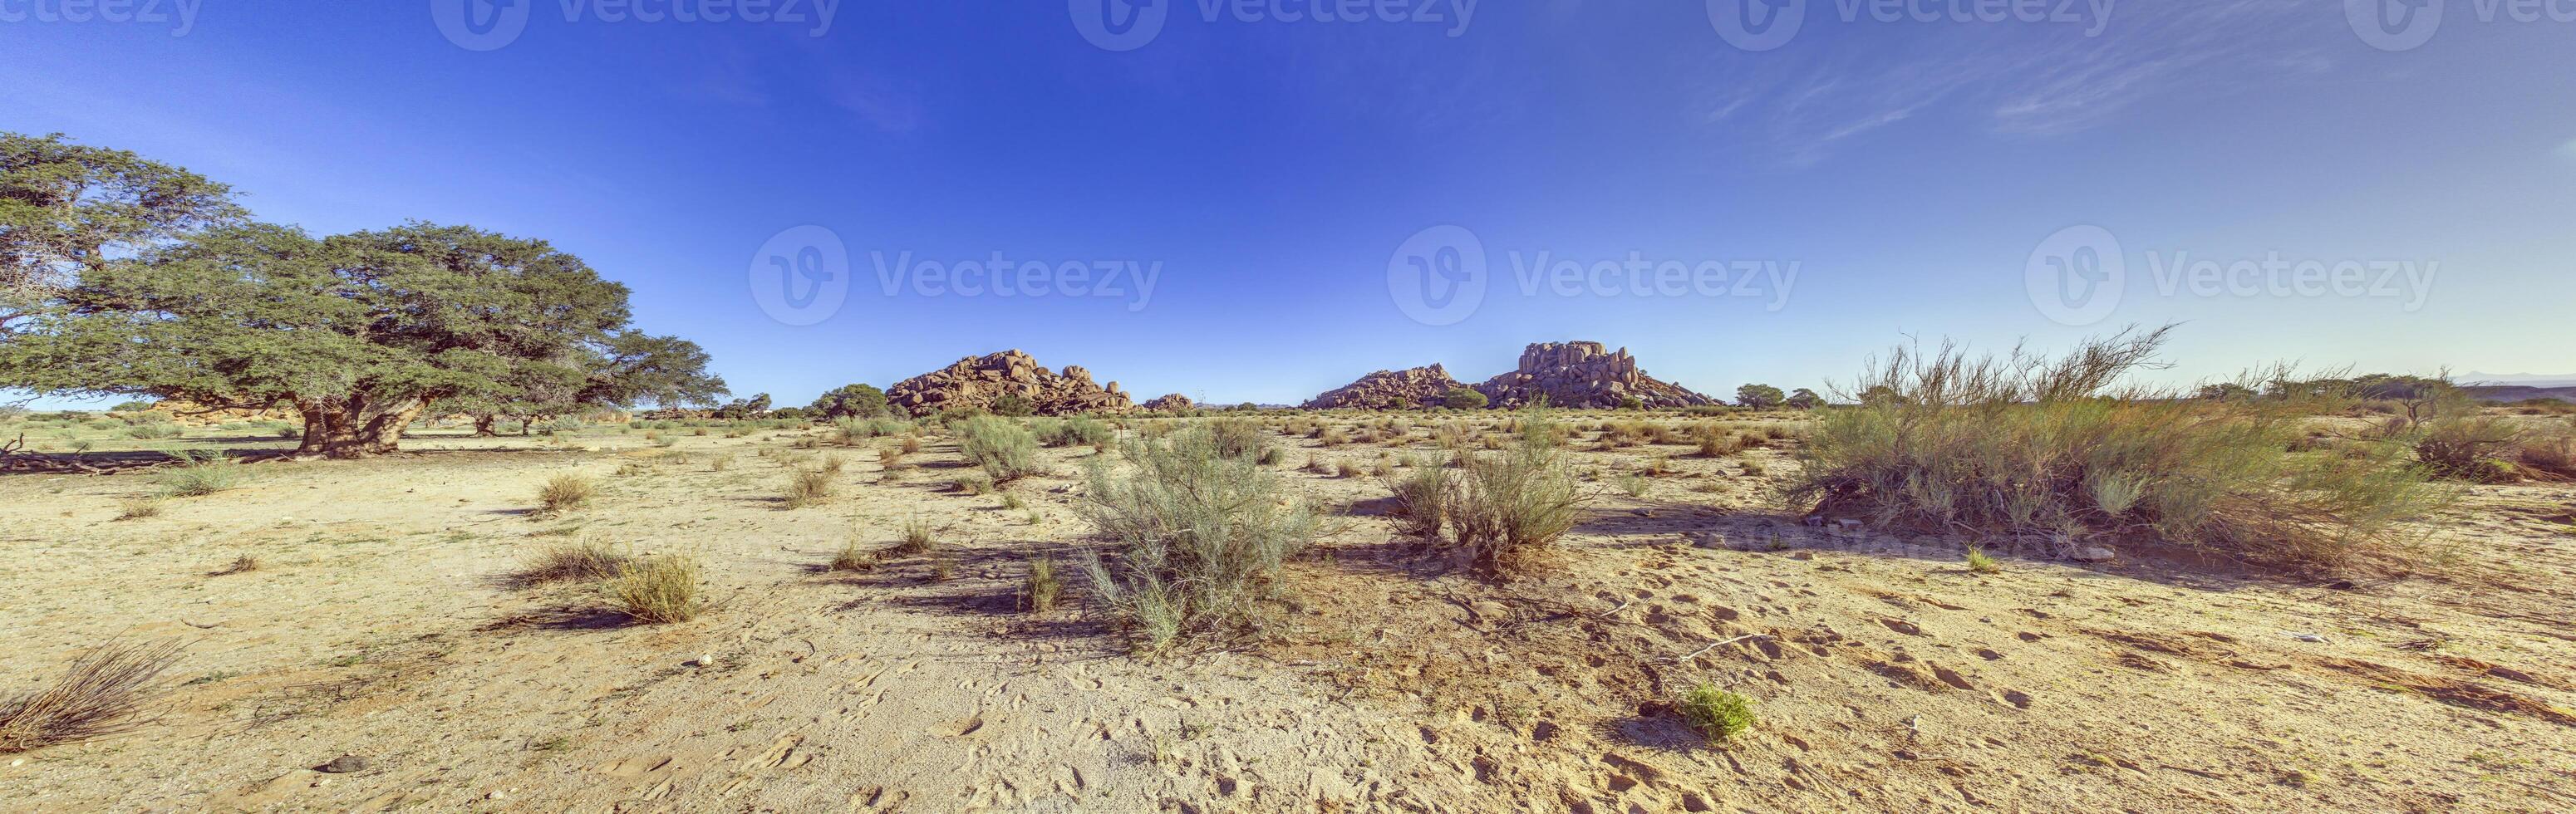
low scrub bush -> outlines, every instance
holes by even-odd
[[[611,542],[588,538],[577,541],[548,543],[530,552],[523,560],[515,581],[524,585],[531,585],[556,582],[604,580],[617,576],[628,559],[617,551]]]
[[[680,554],[660,554],[626,563],[608,584],[607,589],[615,609],[640,622],[647,623],[685,622],[697,617],[705,608],[699,589],[701,567],[696,557]]]
[[[1214,428],[1197,426],[1160,441],[1136,441],[1124,447],[1134,471],[1116,475],[1101,459],[1092,459],[1085,502],[1077,508],[1108,548],[1106,556],[1093,556],[1087,568],[1102,602],[1128,620],[1144,650],[1159,651],[1190,635],[1232,636],[1250,630],[1258,600],[1273,594],[1280,564],[1324,533],[1322,517],[1292,496],[1277,476],[1246,456],[1230,455]]]
[[[2336,565],[2395,542],[2402,522],[2422,514],[2432,498],[2421,473],[2387,453],[2360,457],[2289,453],[2312,417],[2333,406],[2287,387],[2276,397],[2220,401],[2119,384],[2128,372],[2150,363],[2170,328],[2092,340],[2061,359],[1973,357],[1950,345],[1926,357],[1903,347],[1856,382],[1851,390],[1872,395],[1858,408],[1832,410],[1822,417],[1802,451],[1805,467],[1790,497],[1828,515],[1867,517],[1882,525],[1926,531],[2078,536],[2145,534],[2246,558],[2296,565]]]
[[[787,509],[799,509],[822,503],[836,492],[832,473],[819,469],[799,469],[792,473],[782,492],[782,500]]]
[[[1749,699],[1741,695],[1723,690],[1710,683],[1701,683],[1683,694],[1676,707],[1684,721],[1713,745],[1725,744],[1750,731],[1756,720]]]
[[[538,501],[543,512],[558,513],[586,507],[596,496],[599,490],[596,482],[583,475],[567,473],[553,476],[539,488]]]
[[[241,464],[215,453],[182,454],[183,465],[163,471],[158,478],[162,495],[172,497],[208,495],[237,488],[248,479],[248,474]]]
[[[1102,446],[1114,443],[1117,435],[1116,430],[1103,422],[1089,417],[1079,416],[1057,421],[1046,421],[1033,428],[1041,442],[1050,447]]]
[[[1031,432],[1016,421],[992,416],[976,416],[960,424],[960,451],[967,461],[984,469],[995,484],[1006,483],[1028,476],[1043,474],[1037,440]]]

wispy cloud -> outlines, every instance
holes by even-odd
[[[2220,93],[2258,82],[2300,81],[2332,71],[2333,63],[2313,42],[2339,31],[2341,16],[2306,0],[2237,0],[2219,3],[2119,4],[2095,37],[2078,24],[1885,24],[1868,21],[1845,23],[1833,15],[1837,4],[1812,3],[1801,41],[1771,53],[1723,53],[1709,71],[1715,89],[1694,102],[1699,119],[1753,127],[1787,164],[1801,166],[1828,159],[1842,143],[1937,110],[1955,110],[1999,136],[2029,138],[2058,136],[2114,125],[2149,100],[2195,93]]]

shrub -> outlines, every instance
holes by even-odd
[[[827,471],[800,469],[792,473],[782,492],[782,499],[787,509],[799,509],[820,503],[834,494],[833,476]]]
[[[957,478],[952,484],[954,490],[969,495],[981,496],[990,492],[996,487],[990,479],[980,475],[968,475]]]
[[[626,556],[617,552],[613,544],[603,540],[585,539],[574,542],[556,542],[545,545],[528,554],[514,580],[524,585],[571,581],[591,581],[616,577],[627,560]]]
[[[207,453],[203,454],[182,454],[182,466],[162,471],[158,479],[162,495],[169,497],[207,495],[236,488],[246,481],[248,476],[240,464],[219,454]]]
[[[1041,557],[1028,563],[1021,595],[1021,606],[1029,612],[1043,613],[1053,609],[1062,591],[1062,583],[1052,558]]]
[[[1506,574],[1527,568],[1530,556],[1550,546],[1578,523],[1582,501],[1573,476],[1556,450],[1524,444],[1506,451],[1462,454],[1459,458],[1463,479],[1452,520],[1459,542],[1473,554],[1478,564],[1491,573]]]
[[[1401,476],[1387,480],[1395,502],[1395,510],[1392,514],[1401,533],[1437,541],[1458,500],[1460,486],[1456,477],[1434,457],[1416,458]]]
[[[2125,374],[2151,361],[2170,328],[2093,340],[2061,359],[1972,357],[1950,345],[1927,357],[1902,348],[1859,380],[1862,407],[1830,411],[1820,421],[1802,454],[1806,468],[1789,496],[1828,515],[1866,516],[1887,527],[2041,535],[2148,533],[2179,543],[2209,546],[2232,555],[2298,565],[2335,565],[2391,542],[2399,524],[2428,508],[2422,475],[2385,454],[2360,458],[2288,453],[2325,400],[2292,392],[2257,400],[2192,400],[2167,391],[2118,386]]]
[[[115,521],[127,521],[157,517],[162,513],[162,506],[156,498],[134,498],[120,502],[120,511]]]
[[[150,685],[179,658],[183,646],[177,639],[137,643],[110,641],[92,648],[75,658],[60,680],[0,702],[0,755],[127,732],[149,721],[142,717]]]
[[[994,415],[1009,417],[1027,417],[1035,414],[1036,409],[1033,403],[1025,397],[1014,393],[1006,393],[996,399],[991,409]]]
[[[174,423],[164,423],[154,422],[139,424],[128,428],[124,433],[131,438],[146,440],[154,440],[176,438],[184,435],[184,430]]]
[[[1991,574],[1999,572],[2001,568],[2000,563],[1979,549],[1972,546],[1965,553],[1965,566],[1972,572],[1982,574]]]
[[[990,416],[980,416],[965,421],[961,429],[960,452],[968,461],[984,469],[994,483],[1007,483],[1024,477],[1043,473],[1036,438],[1016,421]]]
[[[874,552],[865,549],[855,538],[844,544],[828,565],[828,570],[838,572],[862,572],[874,570],[877,564],[877,558]]]
[[[2440,477],[2487,483],[2505,482],[2520,479],[2516,467],[2505,459],[2521,450],[2522,433],[2498,418],[2472,415],[2450,415],[2425,423],[2415,435],[2413,450],[2418,460],[2429,470]]]
[[[1446,392],[1441,399],[1442,406],[1450,409],[1463,410],[1484,409],[1488,404],[1490,399],[1481,392],[1465,387],[1456,387]]]
[[[1124,448],[1134,470],[1120,477],[1098,458],[1091,461],[1086,499],[1077,509],[1110,548],[1109,557],[1094,556],[1087,567],[1102,602],[1128,619],[1146,650],[1164,650],[1185,634],[1231,635],[1248,631],[1257,600],[1274,593],[1280,564],[1322,534],[1322,518],[1301,502],[1293,500],[1279,479],[1252,459],[1226,455],[1212,427],[1183,431],[1164,441],[1135,441]]]
[[[1212,421],[1208,426],[1218,453],[1225,458],[1259,460],[1268,450],[1268,438],[1263,426],[1255,420],[1243,418],[1230,418]]]
[[[582,508],[588,505],[598,492],[597,483],[588,477],[577,474],[566,473],[555,475],[543,484],[537,494],[542,512],[557,513]]]
[[[928,553],[937,548],[934,531],[927,523],[916,518],[906,522],[902,530],[900,541],[888,550],[892,554],[910,556]]]
[[[649,623],[685,622],[694,618],[705,609],[697,587],[702,567],[694,557],[678,554],[661,554],[627,563],[608,585],[608,592],[617,610],[640,622]]]
[[[2516,463],[2531,474],[2561,479],[2576,478],[2576,420],[2571,420],[2554,427],[2529,433],[2515,452]]]
[[[1106,424],[1092,418],[1079,416],[1063,420],[1047,422],[1036,434],[1045,445],[1051,447],[1096,446],[1114,443],[1117,432]]]
[[[1714,745],[1726,743],[1749,731],[1756,721],[1749,699],[1741,695],[1719,689],[1713,684],[1703,682],[1684,693],[1677,705],[1678,711],[1687,724]]]

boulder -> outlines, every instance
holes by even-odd
[[[1347,386],[1327,392],[1303,404],[1304,409],[1417,409],[1439,405],[1445,394],[1463,385],[1450,376],[1440,364],[1398,371],[1376,371]]]
[[[1645,374],[1625,347],[1613,353],[1597,342],[1534,343],[1526,347],[1516,370],[1495,377],[1475,387],[1497,408],[1514,408],[1531,403],[1543,394],[1551,405],[1573,408],[1615,408],[1631,396],[1649,408],[1682,407],[1715,404],[1716,400]]]
[[[1114,381],[1101,386],[1093,383],[1090,372],[1079,366],[1068,366],[1060,373],[1045,368],[1025,352],[1011,351],[963,359],[951,366],[900,382],[887,390],[888,403],[915,416],[931,415],[947,409],[970,408],[989,410],[1004,395],[1015,394],[1030,401],[1039,414],[1120,413],[1134,409],[1131,400]]]

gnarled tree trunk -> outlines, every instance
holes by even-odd
[[[498,416],[488,413],[474,415],[475,437],[497,437],[497,432],[494,426]]]
[[[380,400],[361,395],[342,398],[299,401],[298,408],[305,418],[305,435],[297,453],[299,457],[318,456],[339,459],[365,458],[398,450],[402,431],[427,409],[430,399],[422,396],[400,397]]]

